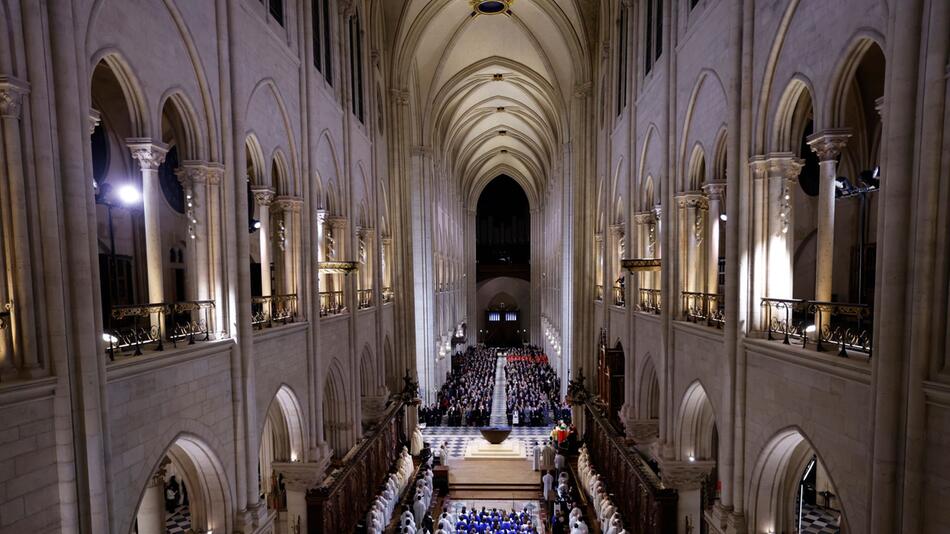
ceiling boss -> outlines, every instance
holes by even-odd
[[[515,0],[469,0],[473,10],[472,16],[476,16],[480,14],[492,15],[503,14],[511,14],[511,6]]]

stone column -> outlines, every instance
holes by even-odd
[[[793,298],[793,277],[794,233],[792,187],[797,181],[803,162],[790,153],[772,153],[767,161],[768,184],[767,189],[767,266],[766,293],[768,297],[789,299]]]
[[[375,277],[376,264],[374,251],[376,250],[375,241],[375,228],[360,228],[358,233],[363,249],[360,260],[365,263],[360,268],[361,289],[365,289],[372,290]],[[378,303],[370,301],[372,306],[378,305]]]
[[[282,271],[280,292],[284,294],[296,294],[298,281],[297,274],[299,267],[300,227],[298,220],[303,201],[300,197],[280,196],[276,200],[282,218],[283,228],[282,242],[280,246],[282,251]]]
[[[391,270],[392,256],[392,237],[384,234],[381,239],[381,273],[383,289],[392,290],[392,274]]]
[[[259,220],[260,224],[259,233],[259,241],[261,272],[261,291],[263,296],[272,296],[273,292],[271,284],[271,275],[270,271],[271,265],[271,233],[270,206],[273,202],[275,193],[274,190],[268,187],[255,187],[251,189],[259,209]]]
[[[816,263],[815,300],[822,301],[830,301],[832,297],[832,284],[834,249],[835,196],[837,172],[837,159],[851,134],[849,129],[828,129],[811,135],[807,140],[808,144],[818,156],[820,163],[820,185],[818,207],[818,221]],[[815,324],[819,328],[824,326]]]
[[[11,312],[13,353],[18,373],[22,378],[30,378],[39,372],[39,358],[36,346],[35,307],[33,292],[33,276],[31,267],[29,226],[26,209],[28,205],[22,155],[20,123],[23,97],[30,92],[27,82],[3,75],[0,79],[0,118],[3,134],[3,153],[6,164],[4,169],[7,178],[0,188],[4,202],[2,210],[10,214],[3,217],[3,243],[8,273],[7,284],[7,298],[12,300]]]
[[[705,235],[705,212],[707,208],[706,198],[699,192],[690,192],[681,197],[681,202],[685,202],[684,224],[681,230],[681,242],[684,237],[687,243],[686,252],[686,263],[681,268],[685,270],[684,277],[685,283],[684,290],[694,292],[702,291],[703,287],[702,267],[703,263],[702,245]]]
[[[607,258],[605,265],[607,268],[607,282],[605,285],[605,290],[608,294],[607,298],[610,304],[615,304],[614,288],[618,279],[622,276],[620,266],[619,247],[620,243],[624,236],[624,224],[613,224],[608,227],[609,237],[608,241]]]
[[[726,188],[726,182],[710,182],[703,186],[708,205],[707,218],[707,227],[706,240],[707,244],[706,269],[706,285],[705,289],[707,293],[718,293],[718,284],[720,228],[722,209]]]
[[[203,161],[185,161],[175,172],[185,192],[186,206],[186,216],[188,220],[188,235],[191,241],[189,255],[189,263],[186,275],[188,283],[188,298],[192,300],[203,300],[210,297],[209,262],[210,249],[207,237],[207,223],[208,211],[206,189],[208,172]]]
[[[607,288],[605,287],[604,274],[605,269],[604,262],[604,251],[603,234],[599,233],[594,234],[594,238],[595,270],[594,274],[595,286],[595,298],[597,297],[596,292],[596,286],[602,286],[604,293],[598,296],[603,300],[606,300],[606,296]]]
[[[287,499],[287,521],[289,534],[305,534],[309,532],[306,499],[307,491],[317,487],[323,480],[330,456],[325,456],[314,462],[305,463],[301,462],[274,462],[272,466],[275,472],[282,475]]]
[[[660,459],[663,483],[667,487],[676,489],[678,493],[677,506],[677,527],[676,532],[698,533],[701,519],[703,512],[701,487],[706,478],[715,466],[715,461],[706,461],[672,460]]]
[[[634,215],[634,219],[637,229],[638,238],[637,240],[639,252],[636,256],[638,258],[652,258],[655,251],[655,217],[652,211],[639,212]],[[652,278],[650,274],[645,275],[637,273],[638,287],[643,289],[652,288]],[[634,299],[635,306],[639,306],[639,295],[631,295],[630,299]]]
[[[345,240],[347,218],[342,216],[329,216],[324,220],[326,221],[324,235],[326,242],[326,260],[331,261],[341,261],[345,260],[345,252],[344,248]],[[328,274],[326,280],[326,291],[345,291],[345,280],[342,275],[336,274]],[[346,295],[344,293],[344,306],[345,304]]]
[[[665,231],[661,224],[661,217],[663,209],[662,204],[656,204],[653,208],[654,219],[652,224],[649,229],[652,234],[652,253],[651,258],[658,259],[662,259],[663,250],[662,241],[662,232]],[[657,289],[661,289],[662,275],[661,271],[655,271],[648,274],[652,280],[651,288]]]
[[[164,284],[164,250],[161,237],[160,210],[164,201],[159,182],[158,169],[163,161],[168,150],[167,145],[154,142],[146,138],[129,138],[127,144],[133,157],[140,165],[142,180],[143,215],[145,230],[148,297],[149,303],[159,303],[165,301]],[[151,321],[154,327],[161,321],[160,315],[153,315]]]
[[[207,244],[209,267],[209,285],[207,298],[216,300],[214,315],[214,330],[222,337],[228,334],[224,328],[227,323],[225,319],[227,311],[226,299],[227,291],[224,284],[226,259],[223,251],[222,238],[222,213],[220,184],[224,175],[224,166],[218,163],[207,163],[206,168],[207,183],[205,189],[204,205],[206,215],[204,231],[200,233],[199,239],[204,238]]]
[[[752,172],[752,199],[751,214],[752,236],[750,246],[751,250],[752,268],[751,281],[752,297],[749,310],[752,320],[752,330],[761,330],[767,326],[764,322],[764,315],[760,303],[762,298],[769,297],[766,287],[767,273],[767,203],[766,199],[768,170],[765,156],[760,155],[750,158],[749,164]]]
[[[166,516],[164,495],[165,475],[164,468],[160,468],[149,480],[144,493],[136,515],[138,534],[166,534]]]

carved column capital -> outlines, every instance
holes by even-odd
[[[720,181],[708,182],[702,187],[708,200],[721,200],[724,198],[727,187],[726,182]]]
[[[283,476],[284,483],[288,490],[292,491],[305,492],[316,487],[321,484],[324,478],[329,461],[329,456],[321,458],[318,462],[273,462],[272,465],[273,470]]]
[[[844,128],[838,129],[827,129],[810,135],[805,141],[818,156],[821,162],[835,160],[846,145],[848,140],[852,135],[850,129]]]
[[[608,226],[608,230],[611,236],[616,237],[622,237],[625,232],[625,224],[613,224]]]
[[[675,198],[679,207],[692,208],[707,208],[707,198],[700,192],[691,191],[679,194]]]
[[[269,206],[273,201],[275,197],[275,192],[272,188],[265,186],[254,186],[252,189],[252,193],[257,204],[263,206]]]
[[[345,228],[348,219],[344,216],[334,215],[330,215],[332,216],[327,216],[325,220],[329,227],[336,231]]]
[[[303,204],[303,198],[292,196],[280,196],[275,198],[275,203],[278,209],[285,212],[300,212]]]
[[[155,142],[148,138],[127,138],[126,143],[131,152],[132,158],[138,161],[141,170],[144,171],[150,170],[155,171],[163,163],[169,148],[167,144]]]
[[[656,220],[656,216],[655,212],[651,211],[647,211],[645,212],[638,212],[634,214],[634,221],[639,224],[646,225],[654,224]]]
[[[767,156],[763,155],[756,155],[749,158],[749,165],[753,175],[753,180],[764,180],[768,175],[768,167]]]
[[[631,419],[624,422],[624,426],[627,437],[632,438],[637,444],[646,444],[654,442],[658,439],[659,427],[659,421],[656,419]]]
[[[209,185],[217,185],[221,183],[225,172],[225,167],[221,163],[211,162],[205,165],[207,180]]]
[[[209,172],[206,163],[201,161],[183,161],[179,168],[174,171],[179,181],[184,188],[192,187],[196,184],[202,184],[207,183]]]
[[[375,228],[369,227],[359,227],[357,230],[357,234],[360,238],[368,240],[374,238],[376,233]]]
[[[29,94],[30,90],[28,82],[9,76],[0,76],[0,116],[7,118],[20,119],[22,111],[23,96]]]
[[[766,161],[768,174],[770,178],[775,178],[793,181],[796,181],[805,162],[791,153],[771,153]]]
[[[712,471],[715,466],[716,462],[712,460],[682,461],[659,458],[659,463],[663,481],[666,486],[682,491],[689,490],[698,489]]]

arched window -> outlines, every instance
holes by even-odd
[[[331,24],[329,4],[330,0],[316,0],[311,7],[313,63],[315,68],[322,73],[328,84],[332,85],[333,81],[331,38]]]
[[[656,61],[662,53],[663,5],[664,0],[646,0],[645,30],[644,54],[644,74],[648,74],[652,69]]]
[[[618,22],[617,61],[617,81],[616,85],[617,95],[617,114],[619,115],[626,106],[628,81],[627,75],[628,55],[628,11],[627,7],[621,4]]]
[[[268,8],[268,11],[272,18],[282,26],[284,25],[284,11],[283,0],[263,0],[266,4]]]
[[[364,66],[362,44],[362,34],[360,22],[358,15],[353,15],[349,20],[350,55],[352,100],[352,111],[361,123],[364,122],[365,112],[364,82],[363,69]]]

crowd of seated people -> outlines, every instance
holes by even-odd
[[[560,418],[565,411],[559,399],[560,379],[548,362],[547,357],[539,347],[529,346],[524,348],[509,350],[507,357],[507,362],[505,366],[507,402],[506,410],[509,426],[544,426]]]
[[[455,519],[455,533],[492,534],[533,534],[538,532],[531,515],[525,507],[521,512],[500,510],[495,508],[487,509],[483,506],[480,511],[473,509],[468,511],[464,506]],[[442,530],[445,534],[449,532]]]
[[[437,395],[437,402],[421,407],[419,411],[420,421],[429,426],[447,425],[452,426],[488,426],[491,414],[496,362],[496,350],[482,347],[471,347],[464,353],[453,357],[453,368]]]

